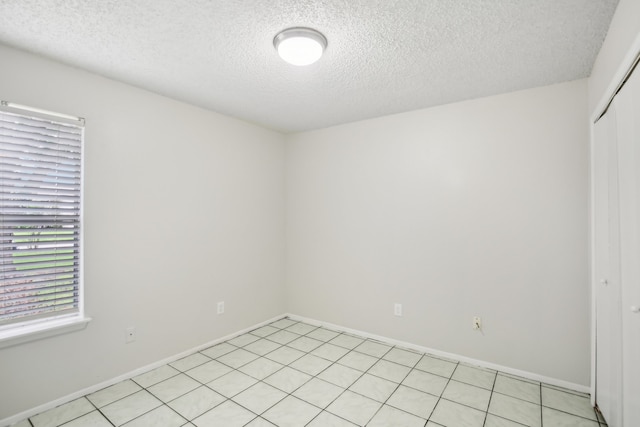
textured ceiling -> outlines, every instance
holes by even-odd
[[[0,42],[36,53],[199,106],[285,132],[301,131],[463,100],[588,77],[619,0],[233,0],[0,0]],[[307,67],[294,67],[280,60],[271,42],[280,30],[293,26],[307,26],[321,31],[328,39],[328,48],[319,62]]]

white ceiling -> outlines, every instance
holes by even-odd
[[[0,0],[0,42],[40,54],[143,88],[283,132],[301,131],[458,101],[588,77],[619,0],[217,0]],[[294,26],[307,26],[321,31],[328,39],[328,48],[319,62],[307,67],[290,66],[279,58],[272,44],[273,37],[282,29]]]

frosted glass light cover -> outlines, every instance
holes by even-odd
[[[327,43],[323,35],[314,30],[305,28],[291,28],[279,33],[274,39],[274,45],[282,59],[291,64],[298,66],[302,66],[309,65],[317,61],[322,55]]]

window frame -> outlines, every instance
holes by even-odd
[[[73,116],[4,101],[0,101],[0,111],[18,115],[28,118],[36,118],[77,125],[81,128],[80,149],[80,178],[78,226],[79,239],[78,268],[78,280],[77,289],[78,295],[77,312],[60,314],[53,312],[46,316],[34,319],[29,319],[0,326],[0,349],[36,340],[84,329],[91,320],[85,313],[84,260],[84,206],[85,134],[85,118]]]

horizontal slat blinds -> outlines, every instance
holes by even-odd
[[[83,129],[81,124],[64,123],[53,118],[32,117],[11,112],[0,111],[0,326],[47,317],[79,312],[80,290],[80,219],[81,178],[81,156]]]

